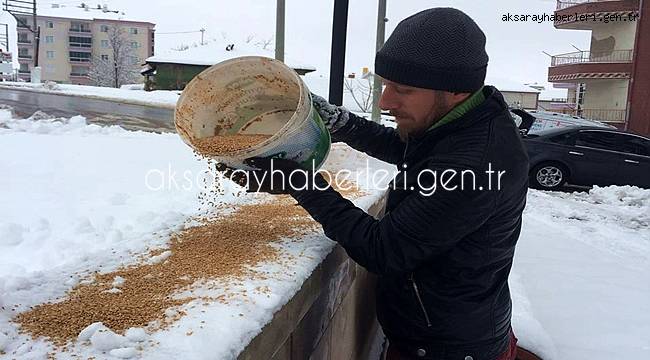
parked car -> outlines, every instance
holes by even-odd
[[[566,183],[589,186],[594,185],[606,186],[611,185],[633,185],[650,189],[650,139],[643,136],[608,128],[578,126],[572,127],[558,128],[527,134],[523,138],[530,160],[530,183],[532,187],[550,190],[558,189]]]

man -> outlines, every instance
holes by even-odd
[[[502,96],[493,86],[483,86],[488,59],[485,49],[485,36],[475,22],[461,11],[449,8],[435,8],[420,12],[402,21],[376,56],[375,70],[386,82],[379,106],[395,116],[397,130],[368,121],[315,96],[313,102],[334,139],[382,160],[397,165],[399,171],[388,194],[385,216],[380,220],[374,219],[330,188],[326,190],[291,188],[284,178],[271,173],[272,166],[283,175],[298,169],[298,165],[287,160],[253,159],[248,163],[261,170],[253,171],[258,179],[268,176],[248,190],[290,194],[322,225],[326,235],[342,245],[350,257],[370,271],[379,275],[377,289],[377,317],[389,342],[388,359],[454,359],[477,360],[514,359],[516,340],[510,326],[511,300],[507,281],[521,225],[527,190],[528,159]],[[316,175],[314,183],[306,177],[303,186],[324,185],[324,178]]]

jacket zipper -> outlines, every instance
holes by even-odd
[[[418,289],[416,282],[415,282],[413,273],[411,273],[410,278],[411,283],[413,288],[418,302],[424,315],[427,324],[427,328],[432,326],[427,312],[425,308]]]

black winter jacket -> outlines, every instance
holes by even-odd
[[[511,299],[507,281],[520,231],[527,192],[528,159],[515,124],[500,93],[494,87],[484,86],[485,101],[459,118],[429,131],[419,138],[405,143],[400,140],[396,131],[353,115],[346,125],[333,134],[334,140],[343,142],[378,159],[397,165],[400,172],[393,180],[388,196],[385,216],[380,220],[374,219],[333,190],[296,192],[292,195],[323,227],[325,234],[342,245],[350,257],[369,271],[379,275],[377,290],[377,315],[385,334],[394,345],[406,352],[426,354],[423,358],[438,359],[464,359],[468,354],[475,360],[496,358],[508,345],[511,314]],[[437,184],[437,190],[432,194],[422,189],[430,189]],[[446,182],[443,190],[444,170],[448,170]],[[498,190],[497,174],[503,172]]]

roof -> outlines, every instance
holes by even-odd
[[[203,45],[195,44],[184,50],[168,50],[157,55],[150,57],[145,60],[148,63],[167,63],[210,66],[232,58],[244,56],[259,56],[274,57],[274,49],[264,49],[262,45],[256,45],[253,40],[247,41],[234,41],[226,39],[213,39],[208,41]],[[313,66],[308,65],[286,56],[285,63],[293,69],[316,70]]]
[[[514,80],[497,77],[488,76],[485,80],[485,84],[495,86],[499,91],[504,92],[516,92],[535,93],[539,93],[540,91],[525,84]]]
[[[37,7],[37,15],[40,16],[65,18],[69,18],[85,20],[112,20],[138,22],[142,22],[154,24],[148,21],[138,19],[128,18],[125,12],[114,10],[110,8],[104,8],[104,9],[87,5],[85,9],[80,6],[81,2],[77,5],[70,5],[53,3],[48,6]]]
[[[568,96],[568,89],[546,88],[544,88],[540,93],[539,100],[550,101],[557,99],[562,99],[566,100]]]

